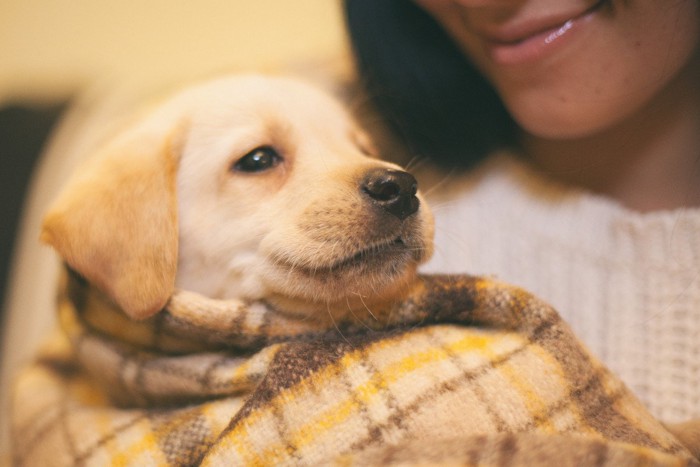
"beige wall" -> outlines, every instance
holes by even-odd
[[[312,60],[335,55],[345,47],[339,4],[337,0],[0,0],[0,103],[9,98],[61,95],[91,81],[104,78],[156,81],[160,79],[185,78],[233,68],[257,68],[291,60]]]

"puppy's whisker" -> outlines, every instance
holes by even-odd
[[[375,321],[379,321],[375,314],[372,311],[366,304],[363,297],[360,293],[356,293],[356,294],[358,297],[363,306],[372,317]]]
[[[350,345],[351,345],[350,341],[347,338],[342,332],[335,319],[328,303],[327,304],[326,308],[329,316],[335,328],[338,332],[341,337]]]
[[[374,295],[377,295],[378,293],[378,289],[377,291],[376,284],[381,281],[373,278],[370,280],[370,286],[372,290]]]
[[[419,155],[415,155],[404,165],[404,169],[407,171],[411,171],[413,169],[413,165],[420,157]]]
[[[438,212],[442,210],[448,209],[455,204],[451,202],[445,202],[443,203],[431,203],[431,210],[433,213]]]
[[[406,165],[405,168],[406,171],[412,171],[416,170],[430,160],[424,156],[418,155],[413,156]]]
[[[362,319],[357,316],[353,310],[353,309],[349,302],[349,297],[346,297],[346,305],[349,311],[355,319],[358,322],[364,327],[368,330],[372,330]],[[360,295],[356,292],[351,292],[351,294],[358,295]]]
[[[435,191],[446,184],[454,175],[454,170],[451,171],[443,177],[437,182],[425,190],[422,190],[424,196],[428,196]],[[433,208],[432,204],[430,208]]]

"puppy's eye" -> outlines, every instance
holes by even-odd
[[[275,149],[269,146],[262,146],[252,150],[236,162],[233,166],[233,170],[241,172],[246,172],[250,173],[257,172],[261,172],[272,168],[279,164],[282,160],[282,158]]]

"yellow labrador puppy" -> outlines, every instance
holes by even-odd
[[[429,257],[432,246],[432,217],[416,190],[416,180],[398,167],[374,158],[370,143],[341,105],[315,88],[288,78],[248,75],[223,78],[180,92],[109,143],[69,184],[46,217],[42,236],[71,267],[112,298],[131,318],[144,319],[162,309],[176,286],[215,298],[265,299],[289,312],[349,313],[392,299],[413,281],[417,265]]]

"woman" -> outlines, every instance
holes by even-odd
[[[693,0],[467,0],[345,0],[347,21],[361,76],[373,101],[411,153],[434,160],[445,171],[441,185],[430,191],[436,217],[436,253],[428,271],[493,274],[531,290],[553,303],[589,347],[629,384],[655,415],[670,423],[700,417],[700,253],[700,2]]]

